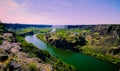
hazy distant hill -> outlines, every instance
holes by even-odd
[[[35,25],[31,24],[33,25],[29,24],[7,24],[9,23],[5,24],[5,26],[7,29],[10,28],[18,29],[21,28],[27,28],[31,27],[38,28],[49,28],[53,26],[51,25]]]

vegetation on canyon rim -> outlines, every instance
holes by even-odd
[[[27,30],[25,31],[18,32],[16,32],[18,33],[14,32],[16,30],[12,31],[12,33],[9,29],[9,31],[5,30],[7,31],[4,31],[5,28],[3,24],[0,24],[1,27],[2,25],[2,28],[0,28],[0,32],[2,29],[3,33],[2,31],[0,35],[1,39],[1,46],[4,47],[5,45],[4,46],[2,41],[3,41],[3,38],[5,42],[4,43],[13,46],[15,45],[15,47],[10,47],[11,49],[7,51],[9,51],[9,54],[7,56],[9,61],[8,61],[7,65],[5,64],[3,65],[6,65],[4,69],[10,70],[14,70],[17,69],[15,70],[19,69],[18,70],[22,68],[22,70],[31,70],[29,71],[37,70],[39,71],[39,69],[41,70],[42,68],[43,70],[47,68],[47,70],[51,71],[52,70],[60,70],[65,71],[63,70],[73,71],[77,70],[76,68],[71,65],[65,63],[58,59],[53,56],[50,55],[47,51],[38,49],[38,48],[33,45],[33,44],[26,42],[24,38],[26,35],[20,35],[22,34],[26,34],[26,32],[27,31],[29,32],[30,32],[32,31],[28,31],[28,29],[24,29]],[[29,60],[32,60],[33,62],[34,63],[30,63]],[[3,51],[4,49],[4,48],[1,48],[0,51]],[[21,54],[23,59],[20,59],[19,56],[21,56]],[[1,53],[4,54],[4,53],[7,54],[8,52]],[[26,61],[26,63],[22,63],[25,61]],[[30,33],[28,34],[27,35],[28,35],[32,34]],[[5,51],[7,48],[5,47]],[[37,61],[35,60],[33,59],[37,59]],[[25,60],[30,59],[27,61]],[[21,33],[22,32],[23,32],[25,33]],[[5,39],[4,37],[5,34]],[[40,63],[39,61],[40,58]],[[28,65],[25,64],[27,63]],[[45,31],[47,31],[46,29]],[[19,50],[18,48],[19,46]],[[10,61],[9,59],[10,57]],[[12,64],[12,68],[11,66]],[[9,43],[6,43],[7,42]]]
[[[119,48],[120,44],[119,40],[120,42],[119,36],[120,38],[120,29],[119,31],[120,26],[118,25],[97,25],[99,26],[95,26],[93,30],[89,29],[85,30],[76,28],[66,29],[59,29],[55,32],[46,34],[38,34],[37,37],[42,40],[51,45],[57,48],[60,48],[69,50],[73,50],[81,52],[103,60],[108,61],[114,64],[120,64],[120,57],[119,52],[120,52]]]
[[[8,28],[7,27],[2,24],[1,23],[0,30],[0,43],[2,46],[3,40],[3,33],[10,32],[12,33],[15,38],[16,42],[20,43],[22,45],[20,45],[23,52],[28,53],[31,58],[37,57],[42,60],[40,61],[43,63],[48,63],[52,65],[53,69],[58,70],[69,70],[73,71],[78,69],[75,68],[71,65],[65,63],[55,57],[50,55],[47,51],[43,50],[41,50],[36,47],[32,44],[25,41],[24,37],[28,35],[31,35],[36,34],[38,38],[45,42],[51,46],[57,48],[66,49],[64,50],[69,50],[86,54],[94,57],[100,59],[104,60],[117,65],[120,65],[120,25],[97,25],[85,26],[79,27],[81,26],[73,27],[69,26],[66,28],[60,28],[55,30],[57,31],[53,32],[49,32],[53,29],[49,28],[37,28],[33,27],[21,28]],[[35,64],[33,64],[29,63],[29,67],[27,67],[31,70],[35,70],[37,69]],[[16,61],[19,59],[13,59]],[[5,30],[5,26],[7,29],[7,30]],[[41,34],[38,34],[36,33],[40,33]],[[8,29],[10,31],[7,31]]]

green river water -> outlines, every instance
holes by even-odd
[[[79,71],[119,71],[119,68],[120,66],[112,64],[108,62],[103,61],[92,57],[84,54],[71,51],[63,50],[64,49],[54,48],[49,46],[45,43],[36,37],[36,35],[32,35],[30,36],[26,36],[25,39],[27,42],[31,43],[40,49],[45,50],[46,50],[52,55],[56,57],[62,61],[66,63],[70,64],[78,68]]]

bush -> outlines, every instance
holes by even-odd
[[[2,43],[2,38],[0,36],[0,46]]]
[[[29,63],[28,68],[29,66],[29,71],[36,71],[37,70],[36,65],[35,63]]]
[[[0,23],[0,33],[6,32],[5,31],[5,29],[4,24]]]

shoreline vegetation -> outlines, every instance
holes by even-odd
[[[78,52],[91,56],[101,60],[109,62],[113,64],[120,65],[120,59],[114,57],[109,55],[98,52],[95,51],[87,47],[90,47],[86,45],[87,46],[83,46],[83,47],[78,49],[77,52]],[[50,42],[47,42],[46,39],[46,35],[44,34],[38,34],[36,35],[37,37],[38,38],[46,43],[51,46],[57,48],[54,44],[50,44]],[[64,49],[63,47],[62,49]],[[79,45],[79,47],[80,47],[80,46]],[[69,49],[68,48],[68,50],[69,50]]]
[[[53,31],[55,32],[50,32],[52,29],[52,27],[46,28],[44,28],[45,26],[42,28],[37,27],[32,27],[22,28],[23,25],[22,24],[21,28],[15,28],[7,26],[7,30],[8,30],[15,34],[14,35],[18,42],[19,43],[21,44],[22,51],[23,51],[29,54],[31,58],[32,57],[37,57],[41,59],[43,63],[48,63],[52,65],[53,69],[57,70],[68,71],[77,71],[77,68],[71,65],[65,63],[55,57],[50,55],[48,52],[49,51],[41,50],[39,49],[32,44],[27,42],[24,38],[28,35],[31,35],[37,34],[37,39],[38,38],[47,44],[53,47],[54,48],[60,48],[65,50],[69,50],[82,53],[86,55],[88,55],[95,58],[108,62],[115,65],[120,66],[120,25],[102,25],[84,26],[78,26],[73,28],[73,26],[69,26],[64,28],[59,28],[55,30]],[[29,68],[33,69],[32,67],[36,66],[34,65],[36,64],[30,64]],[[43,34],[38,34],[36,33],[41,33]],[[0,41],[1,45],[2,43],[2,41]]]
[[[71,71],[77,71],[77,68],[76,68],[71,65],[65,63],[58,59],[53,56],[52,56],[45,50],[41,50],[37,48],[37,47],[32,44],[27,42],[28,41],[25,41],[24,37],[18,36],[16,36],[16,37],[19,43],[20,42],[21,43],[23,51],[29,53],[31,57],[38,57],[43,60],[44,63],[48,63],[52,64],[53,68],[54,69],[60,71],[58,70],[66,71],[64,70]],[[29,48],[28,49],[28,47],[29,47]]]
[[[67,64],[63,62],[59,59],[55,58],[55,57],[50,55],[47,51],[38,49],[37,47],[32,44],[27,42],[24,38],[26,35],[25,36],[21,36],[21,34],[19,33],[23,32],[22,34],[26,33],[26,31],[17,32],[17,33],[15,32],[5,30],[7,31],[5,32],[1,32],[0,35],[0,39],[3,39],[1,40],[0,41],[1,42],[0,46],[2,45],[3,47],[3,43],[2,40],[5,39],[6,39],[6,41],[11,41],[7,43],[5,42],[4,43],[11,45],[11,46],[7,46],[13,48],[13,49],[7,51],[11,51],[9,52],[10,53],[12,54],[8,55],[8,57],[12,55],[15,57],[12,57],[11,61],[10,59],[7,65],[7,67],[3,68],[6,69],[14,70],[17,69],[15,70],[19,69],[18,70],[22,68],[23,69],[22,70],[26,69],[25,70],[34,71],[40,71],[36,68],[39,66],[40,66],[40,70],[43,71],[45,70],[50,71],[67,71],[65,70],[70,71],[78,71],[76,70],[78,69],[73,66],[69,64]],[[2,31],[6,28],[5,27],[1,25],[5,25],[1,23],[0,24],[0,31]],[[21,56],[25,58],[27,61],[23,60],[24,59],[17,58],[18,56],[21,57]],[[7,48],[1,48],[0,51],[0,55],[2,52],[1,49],[9,49]],[[28,66],[26,66],[25,67],[28,67],[26,68],[28,69],[22,67],[24,67],[23,65],[26,65],[27,63],[28,62]],[[11,52],[12,51],[16,53],[14,53],[14,56]],[[33,63],[29,63],[30,60],[31,62],[31,59]],[[28,35],[32,35],[31,32],[30,34],[26,34]],[[5,36],[7,37],[3,37],[3,33]],[[12,64],[13,66],[12,68],[11,65],[8,64]],[[12,46],[15,46],[14,49]],[[17,61],[20,60],[21,60],[21,62]],[[1,69],[0,70],[4,71],[3,70],[4,69]],[[14,37],[14,41],[13,43],[13,39]],[[0,60],[0,64],[1,66],[1,62]],[[8,52],[5,51],[7,54]],[[12,39],[9,38],[13,37],[12,38]],[[0,59],[1,61],[1,57]],[[40,59],[40,63],[39,61]],[[3,61],[2,63],[4,63]],[[22,54],[24,55],[21,55]]]

